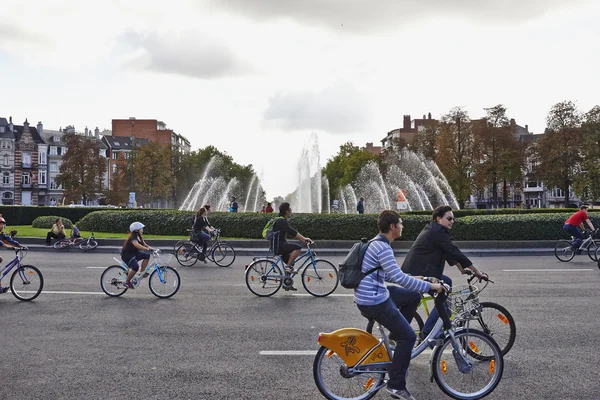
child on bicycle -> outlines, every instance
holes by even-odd
[[[140,273],[143,274],[149,262],[150,254],[141,250],[152,251],[153,249],[144,240],[142,235],[144,226],[141,222],[135,222],[130,225],[130,232],[122,247],[121,258],[129,268],[125,285],[128,289],[133,289],[134,287],[131,280],[139,269],[140,267],[138,261],[143,260]]]
[[[20,247],[21,246],[18,242],[13,239],[3,231],[6,226],[6,220],[2,217],[0,215],[0,246],[5,246],[8,248]],[[2,287],[0,282],[0,294],[3,293],[7,292],[9,288],[7,287]],[[7,246],[5,242],[9,242],[12,246]],[[3,260],[1,256],[0,258],[0,262],[1,264]]]

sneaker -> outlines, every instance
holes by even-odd
[[[397,389],[393,389],[388,386],[386,386],[386,391],[391,394],[392,397],[396,399],[409,400],[417,400],[405,389],[401,390]]]
[[[130,289],[134,289],[134,285],[130,282],[125,282],[124,285],[124,287]]]
[[[296,272],[296,271],[293,267],[289,267],[285,266],[284,268],[284,272],[287,273],[292,274]]]
[[[295,287],[291,286],[287,287],[285,287],[283,288],[287,291],[297,291],[297,289]]]
[[[144,272],[142,276],[139,278],[142,279],[146,278],[150,275],[149,274],[148,272]]]
[[[0,294],[2,293],[6,293],[9,289],[9,287],[0,287]]]

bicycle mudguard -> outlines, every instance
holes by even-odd
[[[365,331],[353,328],[344,328],[330,333],[319,333],[318,344],[329,349],[335,353],[349,366],[354,366],[371,350],[376,347],[371,353],[368,358],[363,361],[361,365],[373,363],[387,362],[391,359],[383,342],[380,343],[376,337]]]

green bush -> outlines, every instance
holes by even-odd
[[[62,220],[64,227],[71,230],[73,225],[72,221],[67,218],[56,216],[42,216],[36,218],[32,223],[32,228],[44,228],[51,229],[56,220],[60,218]]]
[[[22,225],[31,225],[36,218],[42,216],[57,216],[64,219],[68,219],[72,221],[77,221],[89,213],[100,210],[106,210],[106,208],[80,207],[72,207],[54,206],[50,207],[42,206],[0,206],[0,213],[7,221],[11,226]],[[119,211],[119,209],[114,209],[114,211]]]

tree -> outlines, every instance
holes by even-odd
[[[138,202],[148,202],[152,203],[156,200],[165,200],[171,193],[174,175],[171,166],[171,149],[163,146],[156,142],[151,142],[136,151],[134,162],[135,190],[139,198]]]
[[[581,128],[581,154],[582,158],[581,167],[581,173],[576,175],[573,186],[577,195],[584,199],[596,200],[600,198],[600,106],[597,105],[584,115],[583,122]]]
[[[474,139],[471,121],[466,111],[459,107],[452,109],[449,113],[443,116],[440,124],[439,135],[439,153],[437,154],[436,161],[441,171],[446,177],[457,198],[460,208],[464,207],[464,203],[471,192],[471,182],[470,178],[472,174]]]
[[[422,154],[427,159],[435,161],[438,152],[439,130],[439,122],[436,120],[427,120],[424,124],[423,129],[417,133],[413,140],[411,148],[414,152]]]
[[[354,182],[361,168],[370,161],[375,161],[379,163],[382,160],[377,156],[362,150],[351,142],[346,142],[340,146],[339,152],[332,159],[328,160],[326,165],[322,171],[323,175],[327,176],[329,182],[331,193],[335,193],[339,189]]]
[[[565,207],[569,207],[569,189],[580,170],[580,163],[582,159],[580,151],[581,133],[581,115],[575,104],[570,101],[564,101],[553,105],[547,117],[547,126],[545,134],[538,144],[538,153],[540,165],[538,171],[538,177],[549,187],[557,187],[563,189],[565,194]]]
[[[103,192],[103,181],[106,170],[106,158],[100,155],[100,149],[99,144],[94,138],[68,133],[64,137],[65,143],[68,150],[63,157],[60,172],[56,179],[56,183],[64,188],[65,192],[65,197],[76,200],[83,199],[84,203],[88,200],[97,198],[99,194]]]

